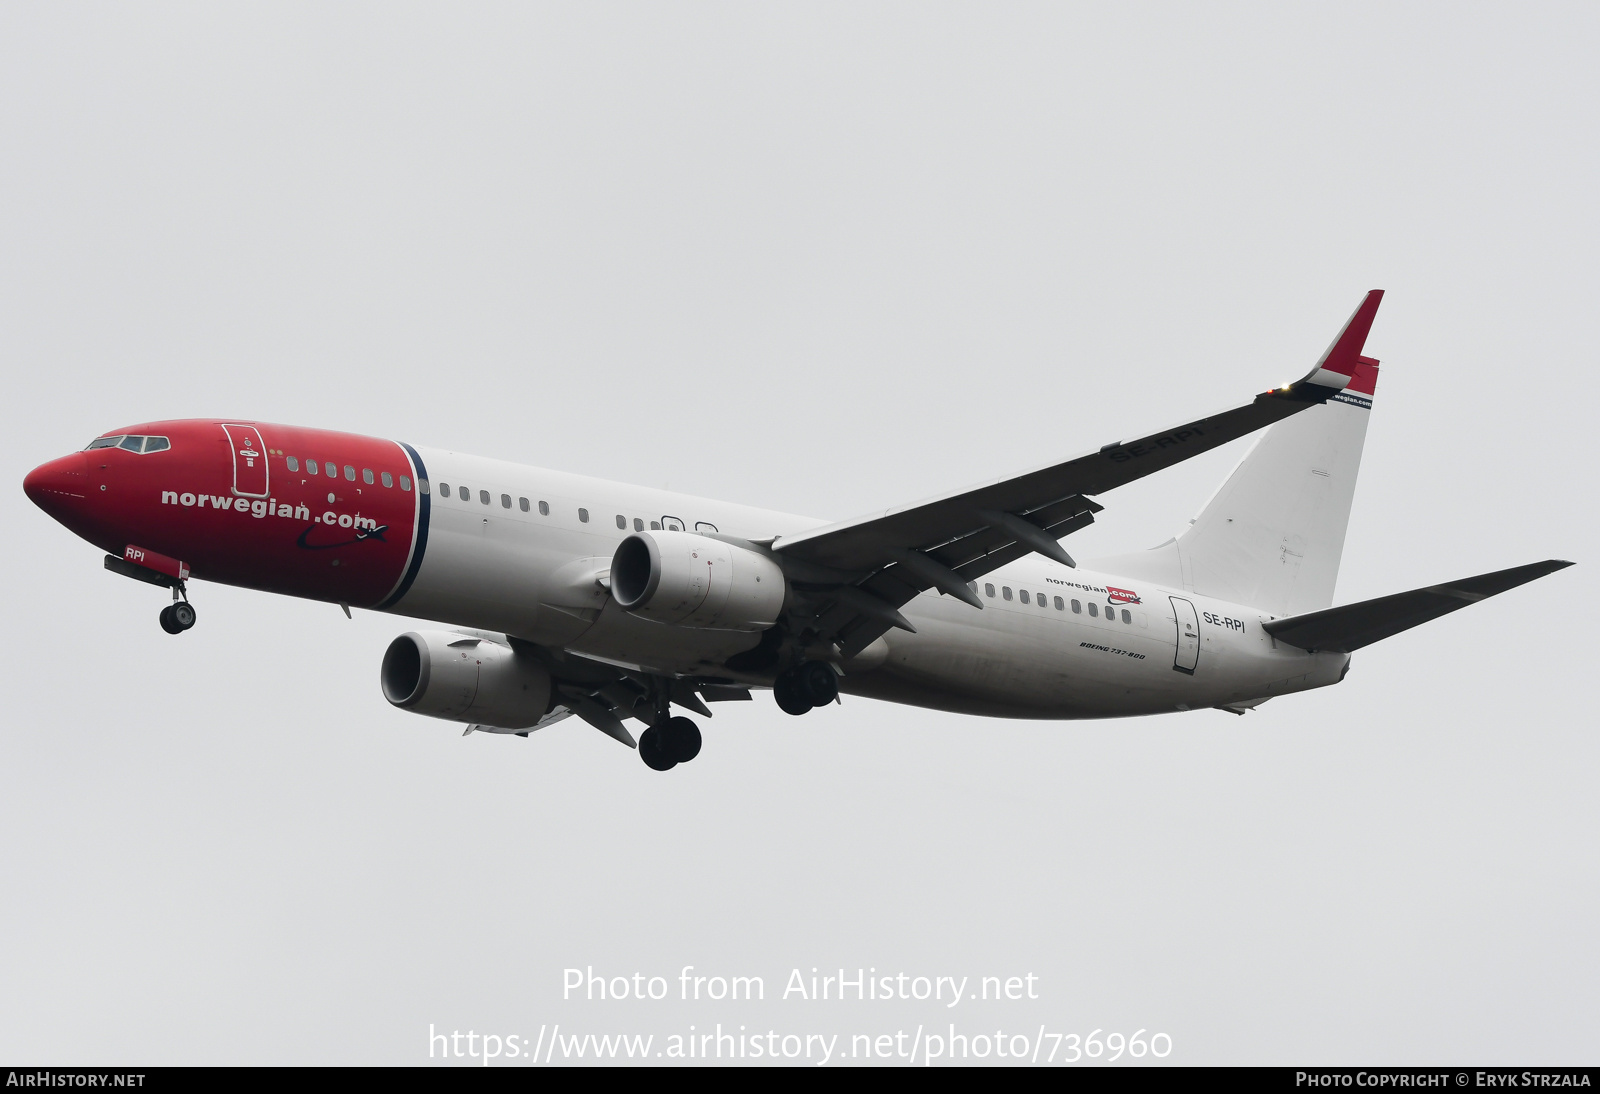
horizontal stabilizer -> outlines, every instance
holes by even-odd
[[[1262,627],[1277,640],[1302,649],[1350,652],[1389,637],[1443,615],[1572,565],[1569,561],[1549,560],[1452,582],[1268,622]]]

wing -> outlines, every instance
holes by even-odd
[[[835,644],[844,656],[852,656],[891,627],[914,630],[897,609],[923,590],[934,588],[981,608],[971,581],[1032,551],[1074,566],[1058,539],[1091,523],[1102,507],[1090,498],[1211,450],[1330,399],[1345,388],[1354,372],[1383,293],[1370,291],[1312,371],[1294,384],[1262,393],[1245,405],[1129,441],[1118,441],[1076,458],[885,512],[778,538],[772,545],[801,599],[799,611],[810,614],[805,637]]]

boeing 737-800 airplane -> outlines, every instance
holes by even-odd
[[[1339,607],[1330,607],[1379,366],[1362,352],[1382,294],[1372,291],[1308,375],[1230,410],[1029,472],[835,524],[370,437],[236,419],[162,421],[116,430],[26,476],[26,495],[57,520],[107,553],[106,568],[173,590],[160,624],[174,635],[195,625],[186,584],[193,577],[439,622],[462,630],[420,629],[395,638],[381,662],[381,690],[394,706],[490,732],[523,735],[573,714],[638,751],[650,767],[664,771],[699,754],[701,731],[672,705],[710,716],[706,703],[750,698],[750,688],[771,688],[781,709],[799,715],[848,694],[981,715],[1055,719],[1108,717],[1213,708],[1242,713],[1272,697],[1340,682],[1356,649],[1570,564],[1553,560]],[[1150,551],[1077,565],[1058,541],[1092,522],[1107,491],[1264,428],[1258,443],[1182,536]],[[636,743],[626,720],[646,726]]]

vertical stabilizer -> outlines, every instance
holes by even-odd
[[[1320,368],[1349,378],[1343,389],[1322,404],[1269,427],[1200,514],[1178,538],[1152,550],[1085,562],[1092,569],[1148,580],[1253,606],[1278,616],[1302,614],[1331,606],[1378,370],[1378,361],[1360,355],[1382,293],[1373,291],[1323,357]]]

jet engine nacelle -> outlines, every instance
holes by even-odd
[[[698,534],[678,531],[637,532],[624,539],[613,556],[609,579],[611,593],[618,605],[636,616],[663,623],[713,629],[757,631],[772,627],[780,616],[787,590],[784,574],[776,562],[764,554]]]
[[[510,730],[531,729],[549,710],[552,694],[551,676],[541,664],[505,645],[462,633],[423,631],[406,633],[391,641],[382,661],[381,682],[385,698],[396,707],[428,716]]]

